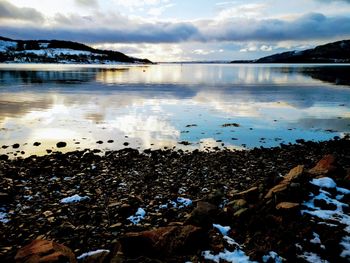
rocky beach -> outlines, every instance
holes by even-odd
[[[348,137],[324,142],[306,142],[301,140],[297,143],[271,148],[257,148],[239,151],[219,150],[214,151],[152,150],[139,151],[129,148],[116,151],[85,150],[66,153],[54,152],[49,155],[10,159],[5,155],[0,156],[0,262],[348,262],[350,258],[350,212],[349,208],[350,188],[350,142]]]

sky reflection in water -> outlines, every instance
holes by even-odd
[[[55,150],[56,141],[65,141],[69,144],[65,151],[84,148],[117,149],[126,147],[123,142],[128,142],[130,147],[143,149],[150,148],[173,147],[189,149],[198,148],[203,149],[207,146],[222,146],[235,148],[264,146],[264,148],[294,141],[301,138],[307,140],[325,140],[338,136],[342,136],[350,131],[350,87],[345,72],[349,70],[350,66],[262,65],[196,65],[167,64],[148,66],[102,66],[42,65],[1,65],[0,70],[0,146],[21,143],[20,149],[0,149],[0,153],[24,151],[28,154],[44,154],[48,148]],[[222,127],[228,123],[238,123],[239,127],[230,126]],[[182,146],[181,141],[188,141],[192,145]],[[43,143],[38,147],[31,146],[37,141]],[[100,139],[104,144],[96,144]],[[113,143],[106,142],[114,139]]]

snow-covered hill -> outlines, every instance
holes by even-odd
[[[80,43],[67,41],[51,40],[30,40],[26,41],[20,40],[14,40],[2,37],[0,37],[0,62],[5,63],[61,63],[98,64],[121,63],[140,63],[145,64],[153,62],[146,59],[141,59],[130,57],[120,52],[95,49]]]

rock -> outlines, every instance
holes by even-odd
[[[220,205],[221,204],[224,197],[224,194],[222,190],[218,189],[214,190],[212,193],[211,192],[208,196],[205,201],[209,201],[208,202],[216,205]]]
[[[242,208],[240,209],[236,212],[235,212],[233,216],[236,217],[240,217],[244,215],[248,210],[248,208]]]
[[[201,227],[210,229],[215,220],[216,215],[218,214],[218,210],[216,206],[210,203],[202,201],[198,201],[200,202],[197,202],[197,206],[191,213],[189,217],[185,222],[185,224],[200,226]]]
[[[67,247],[63,245],[56,243],[52,241],[44,240],[34,240],[29,244],[18,251],[15,257],[16,262],[26,263],[45,262],[64,262],[75,263],[76,261],[75,256],[71,250]]]
[[[269,199],[273,197],[274,195],[275,194],[286,190],[292,182],[292,181],[297,179],[303,174],[304,170],[304,166],[303,165],[299,165],[290,170],[290,171],[283,179],[280,183],[270,189],[264,198],[267,199]]]
[[[304,165],[299,165],[290,170],[288,174],[285,177],[284,175],[284,180],[286,180],[291,181],[296,179],[303,174],[304,170]]]
[[[125,262],[125,259],[124,254],[122,250],[122,246],[120,242],[118,241],[117,241],[113,248],[113,250],[111,252],[111,261],[110,259],[109,263],[121,263]]]
[[[309,173],[315,175],[326,175],[330,173],[335,171],[337,169],[336,164],[336,160],[334,156],[329,154],[330,155],[325,155],[316,165],[316,166],[309,170]]]
[[[50,211],[47,211],[43,212],[44,216],[47,217],[51,217],[53,214],[54,213]]]
[[[3,192],[0,192],[0,202],[3,203],[7,202],[11,200],[11,196],[7,193]]]
[[[122,223],[119,222],[119,223],[114,224],[108,227],[112,230],[117,229],[121,227],[122,227]]]
[[[259,193],[258,188],[259,187],[255,186],[244,191],[236,193],[233,194],[233,197],[240,197],[252,202],[256,201],[258,197]]]
[[[284,210],[288,210],[299,207],[301,205],[298,203],[286,202],[283,202],[279,203],[276,207],[277,210],[281,210],[280,209]]]
[[[65,142],[58,142],[56,145],[57,148],[62,148],[66,147],[67,143]]]
[[[12,148],[15,149],[19,148],[21,146],[17,143],[16,143],[12,145]]]
[[[237,199],[235,200],[234,200],[228,203],[227,206],[228,206],[234,210],[234,211],[238,211],[239,209],[243,208],[247,205],[247,201],[244,199]]]
[[[7,161],[9,159],[8,155],[4,154],[3,154],[1,155],[0,156],[0,161],[3,160],[3,161]]]
[[[156,229],[142,232],[128,233],[120,239],[122,250],[125,256],[130,257],[148,256],[157,258],[172,255],[187,254],[195,251],[199,248],[202,248],[207,242],[207,237],[205,233],[201,228],[191,225],[184,226],[179,226],[163,227]]]
[[[34,141],[33,146],[37,146],[36,147],[41,145],[41,143],[39,142],[35,142]]]
[[[100,140],[95,143],[99,144],[103,144],[103,141]]]

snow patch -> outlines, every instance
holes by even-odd
[[[99,249],[99,250],[89,252],[85,253],[84,253],[76,258],[79,260],[84,259],[84,258],[89,257],[93,255],[103,253],[103,252],[110,253],[110,250]]]
[[[220,232],[223,236],[227,236],[229,231],[231,230],[231,227],[229,226],[224,226],[217,224],[213,224],[213,227],[219,230]]]
[[[1,222],[5,224],[9,222],[10,220],[6,217],[9,215],[5,212],[1,211],[3,209],[0,209],[0,222]]]
[[[237,249],[232,252],[229,251],[225,249],[224,252],[220,252],[220,253],[216,255],[210,253],[212,252],[208,251],[204,251],[203,250],[202,255],[206,260],[210,260],[218,263],[222,260],[226,262],[239,263],[245,263],[254,262],[249,260],[249,256],[246,255],[242,250],[238,249]]]
[[[0,52],[4,52],[9,51],[7,50],[12,48],[13,48],[13,49],[17,47],[17,43],[12,41],[8,41],[0,40]]]
[[[337,187],[336,183],[330,178],[326,177],[318,179],[314,179],[309,183],[311,183],[320,187],[318,195],[310,195],[311,199],[303,204],[309,210],[302,210],[301,214],[305,213],[323,220],[326,222],[319,222],[319,224],[324,224],[331,225],[326,221],[331,221],[333,225],[336,224],[335,226],[345,226],[344,231],[350,234],[350,216],[345,213],[343,209],[350,206],[348,204],[341,202],[345,195],[350,194],[350,190],[343,188]],[[340,256],[346,258],[350,258],[350,236],[346,235],[348,236],[344,236],[340,244],[344,249]],[[310,252],[306,252],[302,255],[299,256],[309,262],[328,262],[323,260],[317,255]],[[324,200],[327,204],[331,204],[335,206],[335,210],[323,210],[319,207],[315,206],[315,200]],[[322,189],[323,188],[329,188],[337,190],[334,198],[332,194]],[[314,233],[314,239],[311,240],[312,243],[320,242],[318,235]],[[321,246],[321,248],[325,246]]]
[[[322,177],[324,178],[315,179],[314,178],[311,182],[311,184],[321,187],[319,188],[335,188],[337,186],[334,180],[328,177]]]
[[[174,208],[182,208],[190,206],[193,203],[191,199],[185,198],[183,197],[179,197],[175,200],[177,201],[170,201],[166,204],[163,204],[159,206],[159,209],[165,209],[169,207],[169,205],[173,207]]]
[[[345,236],[342,240],[340,244],[344,247],[344,249],[341,254],[340,256],[344,258],[350,258],[350,236]]]
[[[276,252],[272,251],[270,251],[268,255],[263,256],[263,258],[262,259],[264,263],[265,263],[270,261],[271,263],[271,260],[276,263],[282,263],[283,261],[283,260]]]
[[[91,199],[87,196],[84,196],[82,197],[77,194],[74,195],[66,198],[61,199],[61,201],[59,202],[67,204],[68,203],[74,203],[87,200]]]
[[[176,203],[182,204],[178,207],[181,208],[186,207],[192,205],[192,200],[188,199],[189,198],[178,197],[176,201],[178,202]]]
[[[314,231],[313,234],[314,238],[310,240],[311,243],[316,244],[321,244],[320,236],[316,233]]]
[[[145,214],[146,216],[146,211],[144,209],[140,208],[138,208],[138,209],[134,216],[131,216],[127,218],[130,221],[135,225],[139,223],[143,218],[144,220]]]
[[[313,263],[317,262],[318,263],[328,263],[328,261],[327,260],[323,260],[320,256],[314,253],[310,252],[306,252],[303,254],[298,256],[298,257],[303,259],[308,262]]]

